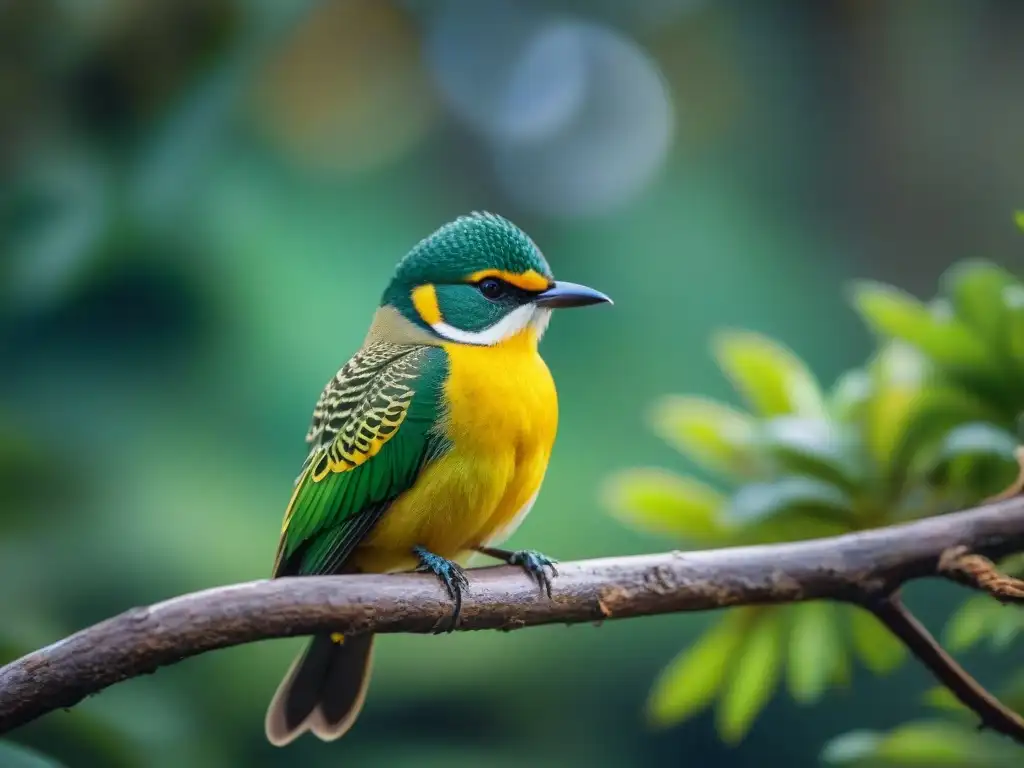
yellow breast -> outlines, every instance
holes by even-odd
[[[537,452],[548,455],[557,429],[558,407],[555,387],[547,365],[538,353],[536,334],[532,329],[520,333],[503,343],[490,347],[449,344],[444,346],[449,356],[450,374],[444,389],[449,410],[444,427],[457,449],[464,449],[482,457],[505,458],[516,456],[524,459]]]
[[[448,344],[449,374],[444,386],[447,411],[441,425],[452,444],[451,451],[426,469],[411,489],[396,500],[354,557],[363,570],[378,571],[408,568],[416,563],[408,551],[418,544],[439,555],[464,561],[473,547],[494,543],[510,534],[531,505],[544,477],[557,428],[558,408],[555,387],[549,371],[538,352],[536,334],[529,329],[500,344],[488,347]]]

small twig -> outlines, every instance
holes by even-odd
[[[1015,450],[1015,454],[1018,464],[1018,475],[1008,487],[999,493],[985,500],[988,503],[1002,501],[1021,495],[1024,491],[1024,446],[1018,446]]]
[[[940,556],[959,545],[992,558],[1024,550],[1024,496],[996,504],[880,529],[822,539],[767,545],[593,560],[561,565],[549,599],[518,567],[472,569],[458,629],[509,629],[555,623],[567,624],[745,605],[779,604],[822,599],[838,600],[871,607],[924,663],[990,726],[1024,743],[1024,728],[942,651],[928,633],[888,597],[910,580],[937,576]],[[283,578],[221,587],[132,610],[88,628],[0,668],[0,735],[56,709],[69,707],[112,684],[215,649],[272,638],[338,631],[347,634],[431,631],[440,619],[450,616],[452,607],[437,579],[418,574]]]
[[[1024,719],[1004,705],[983,687],[947,653],[928,631],[906,608],[897,595],[893,594],[866,605],[907,647],[961,702],[980,717],[982,725],[1024,744]]]
[[[940,573],[950,579],[977,590],[986,592],[999,601],[1005,603],[1024,603],[1024,580],[1001,573],[990,559],[983,556],[971,553],[967,547],[961,545],[948,550],[940,557],[938,568]]]

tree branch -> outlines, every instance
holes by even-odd
[[[1024,727],[989,696],[982,702],[975,682],[936,646],[921,626],[903,616],[898,623],[883,601],[907,581],[937,575],[941,554],[959,545],[993,558],[1024,550],[1024,499],[1015,498],[972,510],[854,534],[801,542],[562,563],[549,600],[519,569],[506,567],[473,569],[459,629],[511,629],[553,623],[567,624],[742,605],[786,603],[818,599],[854,602],[886,615],[891,629],[985,722],[1024,743]],[[56,709],[65,708],[117,682],[208,651],[258,640],[333,631],[357,633],[429,632],[450,616],[451,605],[435,578],[418,574],[286,578],[220,587],[125,612],[0,668],[0,734]]]
[[[907,647],[963,704],[972,710],[980,717],[982,725],[1019,741],[1024,741],[1024,719],[1001,703],[961,667],[941,646],[928,631],[906,608],[896,594],[878,600],[869,608]]]

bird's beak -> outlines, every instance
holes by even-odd
[[[551,308],[564,308],[579,307],[602,303],[614,303],[607,295],[583,285],[562,281],[556,281],[552,286],[535,297],[534,302],[537,306]]]

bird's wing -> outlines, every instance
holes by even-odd
[[[448,364],[444,351],[435,347],[378,343],[368,346],[355,355],[326,386],[317,403],[306,439],[311,447],[286,510],[273,576],[337,573],[347,557],[397,496],[412,486],[423,466],[448,448],[436,425],[441,411],[441,388]]]

